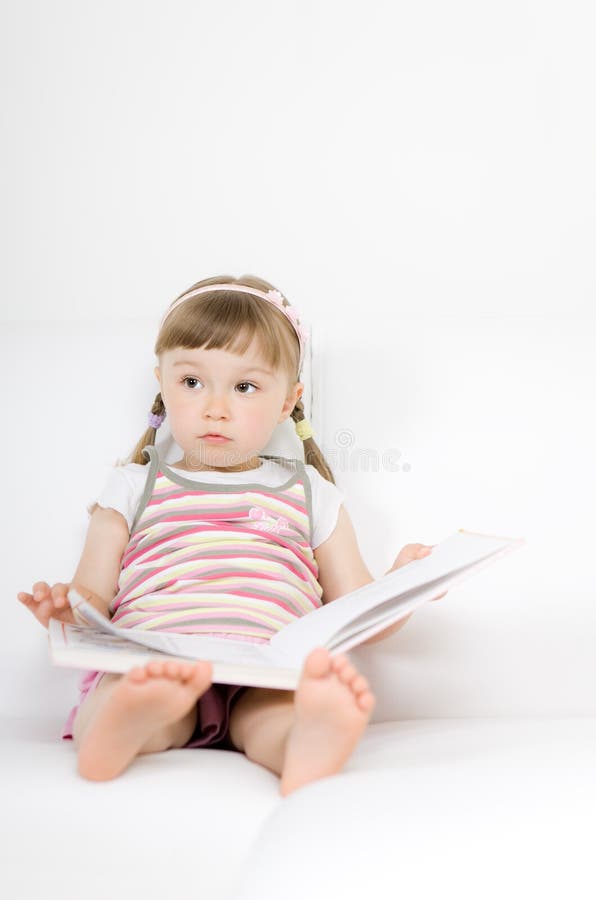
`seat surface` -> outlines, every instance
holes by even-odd
[[[596,718],[542,719],[417,719],[371,725],[342,773],[307,786],[282,799],[276,776],[237,753],[214,750],[177,750],[139,757],[120,778],[104,783],[90,783],[78,776],[73,743],[59,740],[59,720],[7,719],[2,721],[3,883],[25,895],[54,898],[162,897],[173,892],[231,900],[332,896],[360,897],[372,889],[375,897],[394,897],[423,898],[457,885],[460,897],[482,897],[537,895],[548,897],[566,881],[569,897],[593,899],[596,883],[587,856],[596,823]]]

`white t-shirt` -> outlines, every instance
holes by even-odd
[[[87,508],[90,514],[96,504],[105,508],[112,508],[124,515],[130,530],[147,478],[150,466],[132,463],[112,468],[104,487]],[[337,523],[339,508],[346,495],[335,485],[323,477],[314,466],[305,463],[305,469],[311,485],[313,519],[311,545],[314,550],[332,534]],[[250,470],[223,473],[210,470],[190,472],[168,465],[171,470],[187,479],[216,484],[234,484],[257,483],[275,487],[284,484],[290,476],[289,467],[274,460],[262,459],[262,466]],[[291,463],[291,472],[295,472],[295,466]]]

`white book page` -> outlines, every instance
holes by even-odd
[[[263,661],[262,655],[255,656],[238,652],[233,653],[235,659],[229,660],[229,648],[225,648],[226,661],[222,661],[221,655],[213,645],[221,642],[200,637],[191,656],[173,656],[112,634],[98,631],[88,626],[77,626],[50,619],[48,631],[51,658],[55,664],[77,668],[95,669],[107,672],[124,673],[136,666],[142,666],[153,659],[204,659],[212,663],[212,681],[216,683],[239,684],[258,687],[268,687],[291,690],[296,688],[301,670],[272,665],[269,661]]]
[[[391,609],[391,604],[382,604],[374,610],[375,615],[370,617],[364,617],[348,625],[332,638],[329,645],[329,649],[335,652],[342,652],[358,645],[401,619],[425,603],[431,601],[477,572],[492,564],[500,558],[516,548],[516,546],[507,546],[490,557],[442,578],[423,588],[415,589],[407,600],[397,608]]]
[[[396,612],[395,621],[401,617],[401,606],[405,612],[411,611],[410,602],[415,592],[449,576],[460,581],[467,577],[483,562],[489,563],[524,544],[524,539],[500,538],[459,531],[434,547],[432,553],[425,558],[415,561],[341,597],[286,626],[271,639],[270,646],[277,652],[283,653],[289,658],[299,656],[302,649],[319,645],[326,646],[354,620],[359,620],[359,629],[363,631],[374,619],[376,606],[384,604],[384,612],[391,605]]]

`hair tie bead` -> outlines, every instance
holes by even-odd
[[[163,422],[165,418],[165,414],[161,414],[161,415],[150,412],[148,415],[148,422],[149,426],[157,430]]]
[[[314,436],[314,432],[310,423],[306,418],[300,421],[295,423],[296,432],[301,440],[303,441]]]

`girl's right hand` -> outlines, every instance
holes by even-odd
[[[66,623],[76,624],[71,606],[66,595],[71,586],[70,584],[56,583],[51,587],[45,582],[38,582],[33,585],[33,594],[22,592],[17,593],[18,600],[31,611],[36,618],[44,627],[48,629],[50,617]]]

